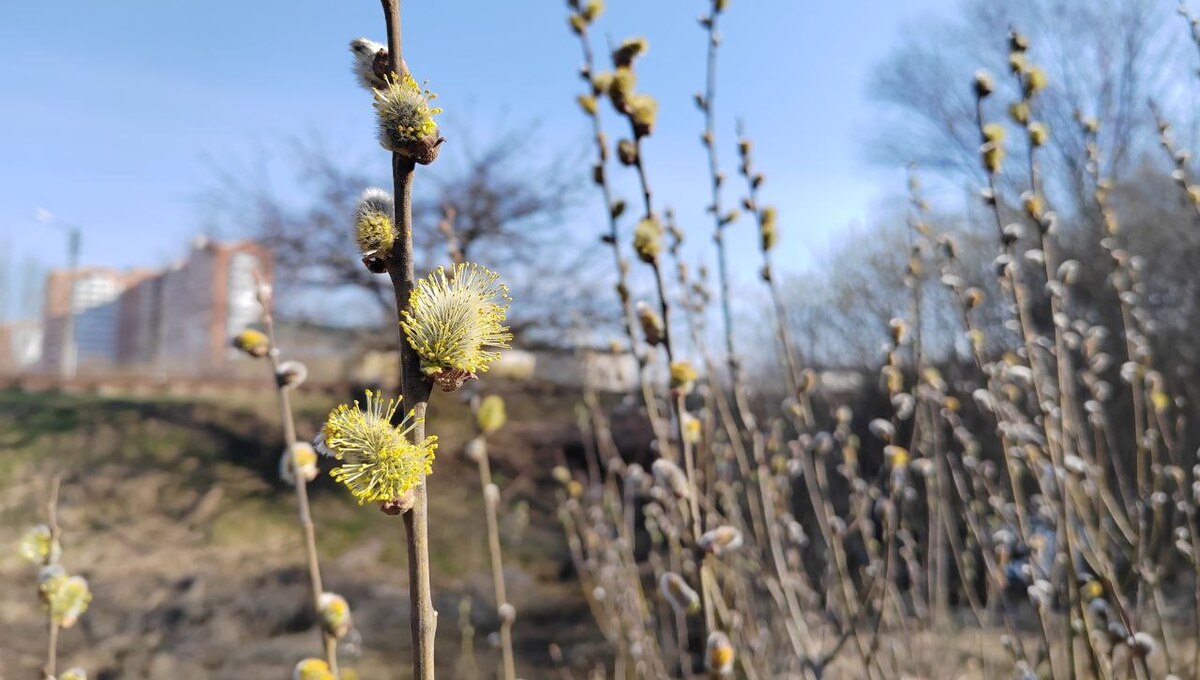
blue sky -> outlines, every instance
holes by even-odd
[[[374,0],[323,2],[216,0],[183,3],[142,0],[102,3],[68,0],[52,3],[14,3],[0,12],[0,40],[10,57],[0,61],[0,130],[0,268],[30,257],[57,267],[66,244],[61,233],[32,220],[38,206],[84,228],[83,263],[123,267],[159,265],[183,253],[191,237],[206,226],[196,198],[215,183],[215,167],[251,166],[296,136],[319,135],[348,158],[383,157],[373,138],[370,98],[349,76],[348,40],[361,34],[383,41],[382,11]],[[763,197],[779,205],[783,232],[777,257],[781,267],[796,270],[848,225],[868,220],[880,199],[902,188],[901,175],[869,167],[862,148],[873,111],[866,92],[866,77],[910,23],[931,12],[949,12],[954,0],[863,0],[843,3],[788,0],[733,0],[724,22],[717,107],[724,169],[734,178],[734,122],[742,116],[757,143],[757,164],[769,176]],[[538,122],[546,150],[587,144],[586,123],[572,99],[579,90],[577,43],[565,27],[564,1],[409,0],[404,7],[405,57],[418,76],[438,92],[448,120],[481,136],[507,123]],[[640,88],[660,98],[660,127],[646,148],[646,157],[660,200],[676,208],[695,248],[707,245],[711,224],[702,212],[707,172],[699,137],[702,121],[690,98],[702,86],[705,37],[695,19],[708,3],[697,0],[610,0],[597,37],[647,36],[652,50],[639,64]],[[755,261],[754,234],[745,220],[733,245],[737,263]],[[601,231],[604,215],[594,210],[579,213],[570,229]]]

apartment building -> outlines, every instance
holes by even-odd
[[[62,372],[64,361],[73,361],[79,372],[99,372],[116,369],[175,375],[219,374],[233,355],[228,345],[229,338],[258,320],[259,311],[255,297],[256,274],[268,282],[272,280],[271,259],[265,248],[251,241],[220,242],[198,237],[185,257],[161,270],[120,271],[104,268],[83,268],[73,271],[51,271],[46,281],[41,368],[49,372]],[[65,340],[68,314],[74,315],[73,344]]]

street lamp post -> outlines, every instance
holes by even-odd
[[[40,222],[66,231],[68,238],[68,256],[67,260],[69,287],[67,306],[61,341],[59,368],[61,377],[65,380],[74,379],[77,371],[77,344],[75,340],[75,327],[77,279],[78,263],[81,245],[81,233],[79,227],[61,222],[49,211],[40,208],[35,211],[35,219]]]

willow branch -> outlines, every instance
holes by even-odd
[[[413,676],[421,680],[432,680],[434,676],[434,650],[437,616],[432,600],[429,557],[427,480],[423,478],[414,489],[413,505],[403,516],[406,531],[409,568],[410,614],[413,651]],[[416,162],[395,152],[392,160],[397,238],[386,262],[387,270],[393,286],[398,315],[406,309],[415,283],[413,243],[412,189]],[[400,381],[403,407],[397,411],[397,417],[402,418],[406,408],[413,412],[415,425],[408,434],[412,442],[424,441],[425,435],[424,419],[432,384],[421,373],[419,357],[400,331],[399,337]],[[387,37],[391,72],[399,77],[407,71],[403,58],[400,0],[381,0],[387,27]]]
[[[324,593],[315,536],[315,530],[310,510],[306,479],[296,463],[293,450],[298,441],[289,391],[278,377],[280,373],[280,360],[269,296],[260,298],[263,320],[269,347],[267,355],[274,376],[286,448],[284,453],[293,472],[293,487],[297,504],[298,518],[305,544],[305,554],[309,576],[311,595],[314,610],[319,616],[321,595]],[[337,639],[330,631],[323,631],[323,645],[326,661],[333,675],[338,677]]]

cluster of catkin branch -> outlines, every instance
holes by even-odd
[[[889,408],[864,414],[824,393],[794,340],[771,257],[781,217],[761,197],[765,181],[740,124],[737,142],[742,208],[756,226],[786,400],[780,409],[768,408],[749,391],[737,352],[728,240],[742,232],[739,210],[726,208],[716,109],[719,26],[728,2],[713,0],[699,20],[706,39],[707,81],[694,100],[702,114],[718,275],[715,293],[679,259],[681,236],[668,209],[654,203],[643,140],[653,132],[658,103],[638,89],[636,65],[649,46],[640,37],[617,44],[602,64],[592,41],[603,3],[568,0],[569,27],[581,46],[583,93],[577,98],[595,137],[593,177],[604,201],[627,346],[639,365],[640,397],[657,445],[650,461],[620,451],[595,386],[585,384],[585,450],[599,463],[555,470],[563,485],[559,514],[587,604],[613,654],[608,659],[560,660],[563,678],[590,664],[592,677],[826,677],[890,678],[915,669],[906,651],[915,634],[957,631],[966,616],[974,635],[1005,651],[1002,664],[975,646],[986,676],[1119,678],[1200,677],[1195,631],[1200,629],[1200,465],[1183,446],[1183,412],[1152,349],[1153,324],[1144,306],[1138,259],[1123,241],[1096,142],[1102,123],[1080,112],[1076,122],[1087,142],[1083,167],[1109,262],[1117,328],[1107,328],[1073,302],[1083,265],[1065,257],[1058,219],[1046,196],[1040,165],[1051,130],[1039,118],[1039,95],[1052,86],[1023,34],[1010,33],[1008,71],[1018,98],[1002,103],[993,75],[980,71],[974,83],[981,162],[987,179],[979,198],[996,237],[996,257],[986,285],[960,260],[953,238],[938,230],[914,169],[910,170],[908,312],[893,318],[877,385]],[[922,346],[922,290],[931,273],[948,289],[969,358],[965,368],[927,359]],[[1153,109],[1183,197],[1200,212],[1200,194],[1168,123]],[[655,285],[650,301],[637,301],[630,279],[629,251],[649,268]],[[614,165],[635,173],[642,200],[634,209],[618,196]],[[1175,621],[1170,594],[1194,582],[1193,623]],[[1010,337],[988,337],[978,315],[990,304],[1002,311]],[[723,352],[713,353],[705,326],[714,300],[723,332]],[[686,327],[693,360],[684,359]],[[663,275],[674,258],[674,281]]]

